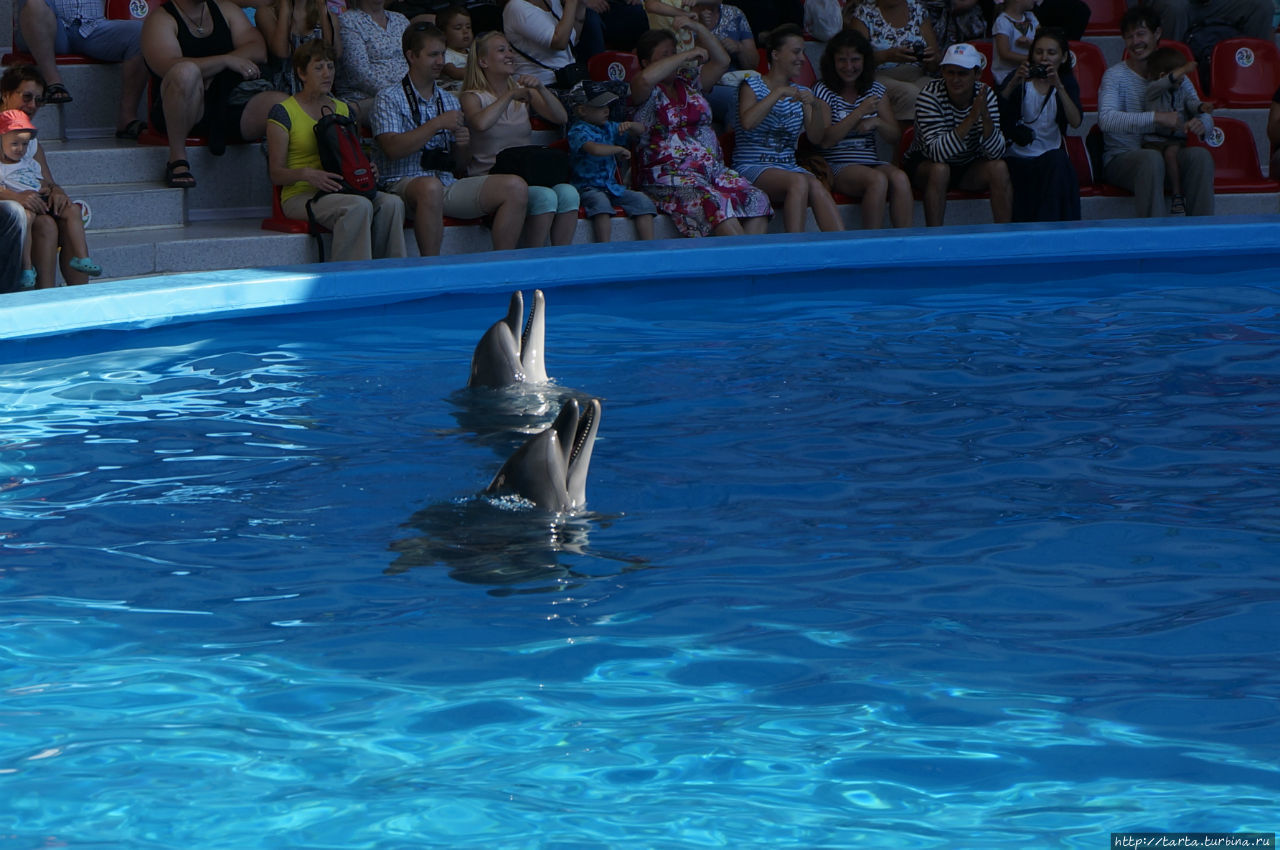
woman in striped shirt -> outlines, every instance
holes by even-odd
[[[772,202],[782,202],[786,232],[804,232],[805,209],[812,209],[818,226],[823,232],[844,230],[839,212],[829,192],[815,176],[796,162],[797,143],[802,132],[815,144],[819,144],[830,121],[829,110],[809,88],[789,83],[804,68],[803,35],[795,25],[783,25],[765,37],[770,66],[766,75],[747,78],[740,83],[733,164],[736,171],[766,193]]]
[[[889,205],[891,223],[895,227],[911,226],[913,199],[910,184],[905,172],[880,158],[878,147],[880,138],[892,147],[901,139],[902,130],[889,107],[884,86],[875,79],[874,51],[869,41],[858,32],[846,29],[836,34],[828,43],[820,61],[821,79],[815,87],[815,95],[830,107],[831,123],[824,133],[821,152],[832,170],[834,190],[861,201],[863,229],[882,228],[886,201]]]

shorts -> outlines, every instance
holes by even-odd
[[[943,163],[950,166],[949,187],[953,188],[961,182],[970,168],[987,160],[975,159],[964,163]],[[909,155],[903,160],[903,168],[914,185],[917,168],[926,161],[925,157],[919,154]]]
[[[561,214],[569,212],[577,212],[580,203],[579,192],[571,184],[558,184],[554,187],[528,186],[528,204],[527,215],[531,217],[542,214],[551,213]]]
[[[91,23],[92,29],[87,35],[80,35],[81,27],[59,18],[55,36],[54,52],[58,54],[75,53],[106,62],[120,62],[140,54],[143,20],[99,20]],[[16,26],[14,32],[15,46],[23,49],[30,49]],[[43,2],[56,13],[55,5],[49,0],[33,0],[37,2]],[[29,0],[19,0],[18,9],[24,7]]]
[[[442,212],[444,216],[459,219],[475,219],[483,217],[486,213],[480,202],[480,195],[488,175],[457,179],[444,189]],[[414,180],[421,179],[419,176],[401,178],[385,186],[381,187],[383,191],[399,196],[407,202],[408,187]]]
[[[603,189],[586,187],[579,187],[582,208],[588,218],[604,214],[612,215],[615,207],[620,207],[628,216],[649,215],[656,215],[657,211],[653,202],[645,195],[639,192],[624,189],[620,194],[615,195]]]

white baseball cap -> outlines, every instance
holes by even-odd
[[[957,43],[950,46],[946,51],[941,61],[940,65],[952,65],[967,69],[980,69],[986,66],[985,56],[972,45],[967,43]]]

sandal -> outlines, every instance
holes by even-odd
[[[196,180],[190,169],[189,161],[183,159],[167,162],[166,167],[165,182],[167,187],[174,188],[190,189],[196,187]],[[179,168],[187,169],[181,173],[177,172]]]
[[[44,94],[44,104],[61,105],[71,103],[73,98],[65,86],[61,82],[50,84],[46,86]]]
[[[127,124],[125,128],[116,131],[114,136],[118,139],[127,140],[137,140],[142,132],[146,129],[147,124],[141,120],[135,119]]]
[[[90,258],[86,257],[75,257],[70,260],[68,265],[72,270],[83,273],[91,277],[96,277],[101,275],[103,271],[102,267]]]
[[[36,286],[37,280],[36,270],[33,268],[28,268],[21,271],[20,284],[21,289],[32,289]]]

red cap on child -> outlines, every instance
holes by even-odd
[[[30,132],[34,135],[37,131],[27,114],[21,110],[14,109],[0,112],[0,134],[24,130]]]

